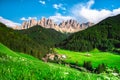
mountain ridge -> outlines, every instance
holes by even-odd
[[[2,17],[0,17],[0,22],[4,24],[8,27],[12,28],[16,30],[27,29],[36,25],[39,25],[45,28],[51,28],[57,31],[64,33],[72,33],[76,32],[81,31],[89,27],[94,25],[94,23],[88,22],[79,24],[81,23],[77,22],[77,20],[71,19],[64,21],[60,22],[62,23],[56,24],[54,21],[54,20],[48,18],[48,19],[44,17],[43,17],[39,20],[37,20],[33,18],[26,20],[23,21],[22,24],[13,22],[14,21],[11,21]]]
[[[0,16],[0,22],[6,25],[7,27],[15,29],[19,29],[18,30],[22,28],[20,26],[22,25],[20,23],[16,23],[7,19],[4,18]]]
[[[42,18],[42,19],[37,21],[34,19],[29,20],[22,23],[22,29],[27,29],[36,25],[39,25],[45,28],[51,28],[56,30],[57,31],[65,33],[72,33],[83,30],[89,27],[94,25],[95,24],[90,22],[79,24],[81,23],[79,23],[75,20],[71,19],[66,21],[64,21],[59,24],[53,23],[55,22],[51,19]]]
[[[65,49],[76,51],[89,51],[95,48],[97,48],[101,50],[102,51],[112,51],[119,52],[120,54],[120,51],[116,48],[120,48],[120,34],[119,36],[120,28],[120,14],[116,16],[114,16],[107,18],[99,23],[95,25],[90,28],[88,28],[82,31],[77,32],[71,35],[65,40],[62,42],[58,44],[58,47]]]

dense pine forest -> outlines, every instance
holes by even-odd
[[[64,34],[56,31],[52,29],[47,29],[43,28],[40,26],[35,26],[27,30],[22,30],[20,31],[14,30],[5,26],[4,24],[0,23],[0,33],[1,39],[0,37],[0,42],[7,46],[11,49],[15,51],[20,52],[26,53],[36,57],[39,58],[43,57],[46,54],[52,52],[52,48],[54,48],[54,45],[59,42],[66,38],[67,36],[67,34]]]
[[[17,32],[12,29],[9,28],[4,25],[5,24],[0,23],[0,42],[7,46],[11,49],[18,52],[21,52],[29,54],[39,58],[41,57],[48,52],[48,50],[46,46],[40,45],[36,42],[35,42],[31,39],[25,35],[23,35]]]
[[[120,31],[120,15],[118,15],[114,17],[110,17],[106,19],[95,25],[94,26],[87,29],[73,34],[65,40],[57,45],[58,46],[61,48],[75,51],[89,51],[95,49],[93,48],[97,48],[102,51],[113,51],[119,53],[120,53],[120,33],[119,35]]]
[[[35,26],[34,26],[28,29],[22,30],[20,30],[16,31],[22,34],[26,35],[36,42],[40,44],[41,45],[43,45],[49,47],[54,47],[55,44],[60,42],[65,39],[70,35],[66,33],[62,33],[57,31],[53,29],[48,29],[50,28],[47,29],[42,27],[38,25],[37,25]]]

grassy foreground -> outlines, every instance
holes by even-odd
[[[75,52],[67,50],[59,49],[55,49],[55,51],[59,54],[63,54],[67,56],[68,57],[64,60],[68,63],[77,63],[79,65],[83,65],[84,61],[91,61],[93,66],[93,67],[97,67],[99,64],[103,63],[107,65],[107,66],[111,68],[112,66],[113,68],[116,67],[120,70],[120,55],[116,55],[109,52],[100,52],[99,50],[95,49],[93,51],[87,52],[82,53],[84,52]]]
[[[19,53],[17,53],[9,49],[0,43],[0,80],[99,80],[97,79],[101,80],[105,80],[109,79],[114,80],[119,80],[118,77],[116,77],[106,74],[96,74],[81,72],[74,69],[72,69],[68,67],[60,65],[48,63],[45,63],[35,58],[28,55],[23,54]]]

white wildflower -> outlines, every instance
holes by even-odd
[[[66,72],[63,74],[67,74],[66,75],[70,73]]]
[[[63,57],[65,60],[66,56],[67,55],[62,55],[62,59]]]
[[[111,75],[118,76],[118,73],[111,73],[113,74]]]

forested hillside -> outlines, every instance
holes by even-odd
[[[67,39],[65,38],[69,35],[68,34],[64,34],[57,31],[53,29],[47,29],[42,27],[38,25],[34,26],[28,29],[22,30],[17,31],[22,34],[24,34],[31,38],[33,40],[41,45],[44,45],[48,47],[54,47],[55,44],[60,42],[65,39]]]
[[[39,58],[46,54],[48,51],[47,47],[42,45],[40,45],[36,42],[34,41],[30,38],[25,35],[21,34],[17,32],[12,29],[9,28],[4,25],[5,24],[0,23],[0,42],[2,43],[11,49],[18,52],[23,52],[34,56]]]
[[[76,51],[89,51],[95,48],[97,48],[102,51],[111,51],[120,52],[120,48],[119,50],[120,46],[120,15],[116,15],[118,16],[110,17],[108,18],[95,25],[94,26],[82,31],[75,33],[67,38],[67,39],[57,45],[58,47],[71,50]]]
[[[67,37],[67,34],[64,34],[56,31],[52,29],[47,29],[43,28],[40,26],[35,26],[31,28],[24,30],[14,30],[5,26],[4,24],[0,23],[0,42],[7,46],[11,49],[15,51],[20,52],[26,53],[34,56],[40,58],[51,51],[50,49],[54,47],[55,44],[61,41]]]

